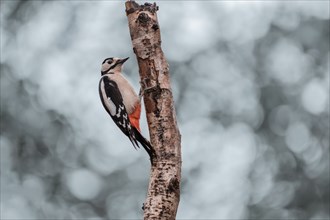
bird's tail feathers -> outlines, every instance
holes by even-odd
[[[132,138],[137,146],[139,147],[137,141],[141,144],[148,154],[149,154],[151,160],[155,156],[155,152],[154,149],[149,141],[143,137],[141,133],[134,127],[133,126],[132,130],[134,134],[133,138]],[[133,144],[134,145],[133,141],[131,139],[131,141]]]
[[[134,136],[136,135],[131,135],[133,134],[129,135],[128,136],[134,148],[137,150],[137,148],[141,148],[140,147],[135,137]]]

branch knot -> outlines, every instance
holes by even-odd
[[[140,25],[147,26],[148,22],[151,20],[147,13],[141,12],[139,15],[137,20],[142,24]]]
[[[168,187],[167,189],[169,193],[177,193],[179,191],[179,187],[180,185],[179,180],[175,177],[173,178],[171,178],[169,182]]]

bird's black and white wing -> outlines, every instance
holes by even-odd
[[[102,103],[105,109],[109,114],[115,123],[121,130],[124,134],[128,136],[132,143],[134,147],[139,146],[136,140],[135,135],[130,122],[123,100],[121,93],[116,82],[112,80],[107,76],[103,76],[99,83],[99,92]]]

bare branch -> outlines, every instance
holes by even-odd
[[[175,218],[180,198],[181,164],[181,137],[177,125],[172,93],[169,76],[169,67],[161,48],[161,43],[160,28],[158,23],[157,14],[158,7],[154,4],[145,3],[144,5],[140,5],[133,1],[127,1],[125,4],[129,27],[134,51],[138,60],[141,83],[150,135],[151,142],[156,152],[156,157],[152,162],[148,193],[144,207],[144,219],[163,219],[170,220]]]

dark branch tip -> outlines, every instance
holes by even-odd
[[[159,8],[156,4],[155,2],[152,4],[147,2],[143,5],[141,5],[141,8],[144,10],[146,10],[152,13],[154,13],[159,10]]]
[[[152,4],[147,2],[142,5],[140,5],[134,1],[130,0],[129,0],[127,1],[126,2],[126,14],[128,15],[132,13],[133,13],[138,10],[141,11],[148,11],[152,13],[153,14],[160,9],[159,8],[155,3]]]

